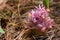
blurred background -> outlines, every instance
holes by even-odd
[[[2,31],[2,33],[0,33],[0,40],[60,40],[60,0],[49,0],[49,9],[50,11],[49,11],[49,15],[54,21],[52,29],[49,30],[45,35],[41,35],[38,33],[36,35],[34,33],[31,33],[31,32],[28,33],[28,32],[23,35],[22,38],[19,35],[22,35],[24,32],[22,32],[22,29],[23,29],[23,25],[21,24],[23,20],[21,19],[21,15],[25,15],[25,13],[31,10],[34,9],[35,6],[38,6],[40,3],[43,3],[44,0],[0,0],[0,26],[4,31]],[[18,36],[19,36],[19,37]],[[17,37],[18,37],[18,38]],[[23,39],[22,39],[23,38]]]

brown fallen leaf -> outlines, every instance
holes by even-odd
[[[7,0],[0,0],[0,10],[3,10],[6,5]]]

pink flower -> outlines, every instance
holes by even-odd
[[[48,13],[45,9],[43,5],[39,6],[38,8],[37,5],[35,9],[29,12],[28,13],[27,21],[28,19],[29,21],[28,20],[29,24],[28,22],[29,26],[28,24],[27,27],[34,27],[38,30],[43,32],[47,29],[51,28],[52,27],[52,23],[53,21],[48,15]]]

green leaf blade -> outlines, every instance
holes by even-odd
[[[49,0],[44,0],[45,5],[48,9],[49,7]]]
[[[4,34],[5,33],[1,27],[0,28],[0,33]]]

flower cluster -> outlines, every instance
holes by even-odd
[[[29,27],[34,27],[39,30],[43,32],[44,31],[47,29],[51,28],[52,27],[52,23],[53,21],[48,15],[48,13],[45,9],[43,5],[40,6],[39,4],[39,7],[35,7],[35,9],[29,12],[28,11],[27,23],[28,24],[30,24],[26,27],[31,26]]]

